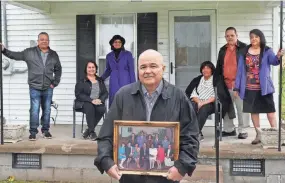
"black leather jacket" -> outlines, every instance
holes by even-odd
[[[92,102],[92,100],[90,97],[92,86],[92,85],[91,81],[86,78],[81,80],[76,84],[75,89],[75,93],[76,101],[74,102]],[[99,77],[96,77],[96,78],[99,83],[100,92],[99,93],[99,99],[100,99],[102,103],[104,103],[108,96],[108,92],[105,85],[103,80]]]
[[[179,160],[175,161],[174,165],[183,176],[187,173],[190,177],[196,167],[199,149],[199,145],[198,136],[199,132],[197,118],[190,102],[182,91],[164,80],[162,92],[158,98],[154,106],[150,117],[151,121],[180,121],[180,145]],[[98,138],[98,154],[94,162],[101,173],[110,169],[114,165],[113,156],[113,120],[123,120],[146,121],[146,109],[143,96],[141,89],[141,84],[138,80],[138,82],[122,87],[117,93],[109,111],[101,128]],[[122,175],[120,182],[127,183],[133,182],[140,183],[168,183],[172,182],[163,177],[130,175]]]
[[[44,66],[39,47],[37,46],[35,47],[28,48],[23,51],[19,52],[14,52],[7,49],[4,49],[3,54],[9,58],[12,59],[26,62],[28,67],[28,84],[33,88],[40,90],[44,90],[50,87],[51,83],[55,88],[60,82],[60,81],[62,73],[62,69],[60,61],[57,53],[51,49],[49,49],[49,51],[45,65]]]

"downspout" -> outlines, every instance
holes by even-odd
[[[2,71],[3,73],[2,66],[2,49],[0,49],[0,63],[1,61],[0,70],[0,114],[1,112],[0,120],[1,126],[0,133],[1,145],[4,145],[4,124],[3,107],[3,80]],[[2,22],[1,24],[2,20],[1,20],[2,18],[2,13],[1,9],[2,11],[1,4],[2,4],[0,0],[0,42],[2,42]]]
[[[8,48],[8,44],[7,33],[7,21],[6,6],[6,2],[2,2],[3,4],[2,3],[3,12],[2,17],[3,33],[4,41],[3,39],[5,47]]]

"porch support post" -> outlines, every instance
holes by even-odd
[[[4,125],[3,108],[3,75],[2,71],[3,73],[2,66],[2,47],[0,47],[0,62],[1,60],[0,69],[0,99],[1,115],[1,145],[5,144],[4,143]],[[2,5],[1,0],[0,1],[0,43],[2,43]]]
[[[281,55],[280,62],[280,67],[279,84],[279,123],[278,144],[278,151],[281,151],[281,134],[282,116],[282,74],[283,66],[282,61],[282,57]],[[281,0],[280,3],[280,49],[282,49],[283,39],[283,0]]]

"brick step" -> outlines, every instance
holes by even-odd
[[[216,183],[216,166],[210,165],[204,165],[198,164],[195,171],[194,172],[192,176],[193,177],[186,177],[180,182],[183,183]],[[219,168],[219,183],[223,183],[223,171],[221,165]]]

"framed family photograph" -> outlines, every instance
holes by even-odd
[[[157,176],[166,176],[169,169],[174,165],[174,161],[178,159],[179,155],[179,148],[180,124],[179,122],[153,121],[136,121],[114,120],[114,145],[113,143],[114,150],[114,160],[118,167],[120,171],[124,174],[150,175]]]

